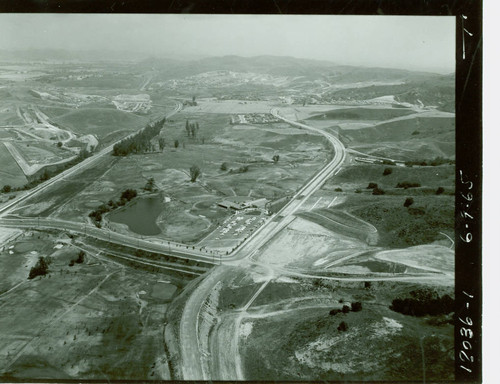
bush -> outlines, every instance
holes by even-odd
[[[342,192],[343,191],[342,188],[338,187],[337,189],[336,187],[334,191],[337,192]]]
[[[386,175],[392,174],[392,169],[390,168],[385,168],[383,172],[384,177]]]
[[[412,134],[412,135],[416,135],[420,134],[420,132],[416,130],[417,131],[413,131]]]
[[[220,169],[222,171],[226,171],[227,169],[227,165],[225,162],[221,164]]]
[[[406,199],[403,205],[403,206],[407,208],[407,207],[411,206],[414,202],[414,199],[410,197],[406,198]]]
[[[436,195],[440,195],[441,194],[445,192],[443,191],[445,191],[443,187],[438,187],[438,188],[435,193]]]
[[[339,332],[343,332],[347,331],[348,327],[347,323],[343,321],[342,321],[337,328],[337,329]]]
[[[355,193],[362,193],[362,190],[361,189],[357,189],[356,188]]]
[[[376,183],[370,182],[367,187],[367,189],[373,189],[378,187],[378,184]]]
[[[358,312],[362,310],[362,303],[360,302],[353,302],[351,306],[351,310],[354,312]]]
[[[372,192],[372,195],[384,195],[385,193],[386,192],[382,189],[377,187],[378,188],[374,188]]]

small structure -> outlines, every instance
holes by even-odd
[[[245,207],[244,203],[239,203],[226,200],[222,201],[223,202],[218,203],[218,207],[219,206],[226,209],[240,210],[244,208],[246,208]]]

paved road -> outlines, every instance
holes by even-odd
[[[100,229],[84,223],[79,223],[49,218],[4,218],[0,217],[0,226],[16,228],[53,229],[74,232],[114,244],[128,246],[133,248],[137,248],[152,252],[164,254],[184,259],[189,259],[199,261],[210,264],[218,264],[218,259],[211,255],[191,249],[187,249],[185,244],[171,243],[170,245],[163,243],[157,243],[146,239],[142,239],[104,229]]]
[[[334,148],[334,155],[332,160],[313,176],[311,180],[297,192],[285,206],[275,215],[273,220],[269,220],[264,224],[241,246],[229,257],[224,259],[235,260],[249,258],[254,254],[283,228],[293,220],[293,215],[312,194],[317,191],[330,176],[340,168],[345,158],[345,147],[336,137],[331,134],[309,126],[286,119],[279,115],[277,109],[272,109],[271,113],[278,118],[292,125],[319,133],[327,138]],[[207,380],[212,378],[208,373],[203,371],[201,363],[201,355],[199,347],[197,324],[201,307],[214,286],[225,277],[226,271],[224,267],[217,267],[191,294],[184,308],[181,320],[180,333],[183,380]],[[253,298],[257,297],[261,290]],[[265,284],[261,288],[265,288]]]
[[[127,138],[132,137],[139,132],[135,132],[122,139],[121,139],[81,162],[74,166],[64,171],[24,193],[22,193],[16,198],[10,201],[0,208],[0,217],[5,216],[21,202],[37,194],[67,177],[83,170],[84,169],[96,164],[102,157],[112,152],[114,145],[118,142]],[[168,119],[182,109],[182,103],[177,102],[176,108],[165,116]]]

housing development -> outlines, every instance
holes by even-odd
[[[454,380],[454,229],[455,151],[454,74],[342,65],[326,61],[265,55],[251,57],[217,56],[191,60],[152,57],[139,60],[68,60],[53,52],[44,59],[7,55],[0,65],[0,376],[4,380],[62,379],[103,380]]]

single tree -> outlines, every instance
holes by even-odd
[[[376,187],[375,187],[372,192],[372,195],[381,195],[385,194],[385,191],[383,189]]]
[[[180,141],[176,140],[174,142],[174,147],[177,148],[179,147],[179,142]]]
[[[275,154],[272,159],[274,160],[272,161],[276,164],[279,160],[279,155],[277,154]]]
[[[348,327],[347,323],[343,321],[339,324],[339,325],[337,329],[338,329],[339,332],[343,332],[347,331]]]
[[[413,204],[414,203],[414,199],[410,197],[406,198],[406,199],[403,205],[403,206],[407,208]]]
[[[159,147],[162,152],[163,152],[164,148],[165,148],[166,142],[164,138],[160,137],[158,140]]]
[[[440,195],[441,194],[445,192],[443,191],[445,191],[443,187],[438,187],[438,188],[435,193],[436,195]]]
[[[86,253],[82,250],[81,250],[78,255],[77,259],[74,261],[79,264],[80,264],[84,262],[85,254]]]
[[[152,177],[150,178],[149,178],[144,188],[146,191],[150,191],[151,192],[153,190],[155,181],[153,177]]]
[[[388,175],[392,173],[392,169],[390,168],[385,168],[383,172],[384,177],[386,175]]]
[[[376,183],[370,182],[367,187],[367,189],[373,189],[378,187],[378,184]]]
[[[220,170],[225,171],[227,170],[227,163],[223,162],[220,167]]]
[[[58,149],[59,148],[63,146],[62,145],[63,143],[59,141],[57,144]]]
[[[201,172],[200,168],[196,165],[194,165],[190,167],[190,172],[191,182],[195,182],[197,178],[198,178],[201,173]]]
[[[360,302],[353,302],[351,306],[351,310],[354,312],[357,312],[362,310],[362,303]]]
[[[4,185],[2,189],[2,192],[5,193],[9,193],[11,190],[12,189],[10,185]]]

